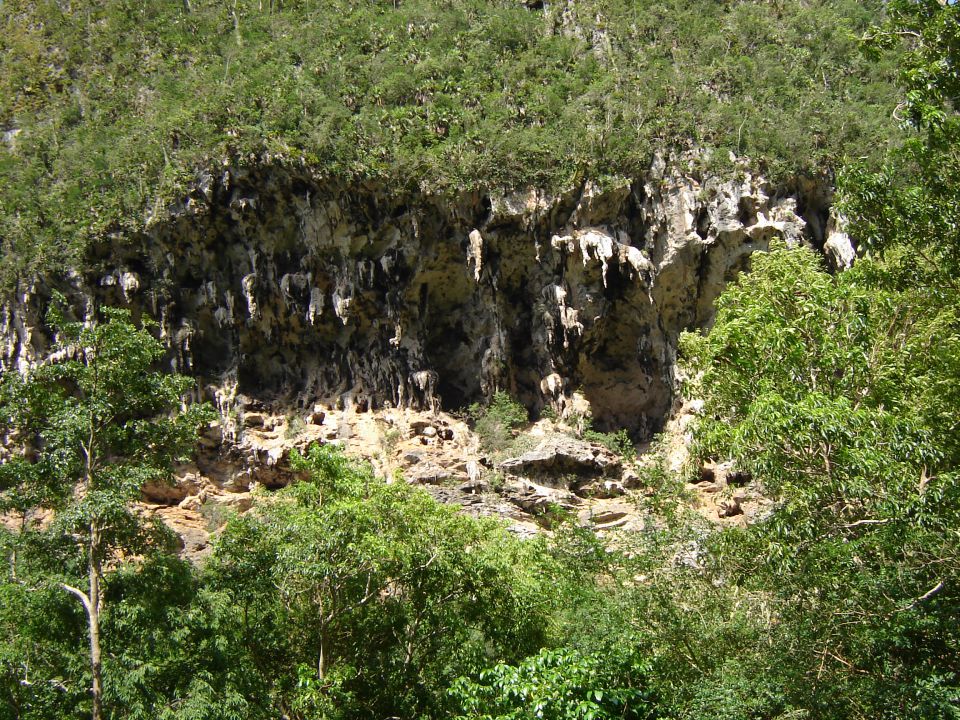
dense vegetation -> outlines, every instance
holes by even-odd
[[[869,60],[858,54],[856,39],[882,13],[882,0],[790,2],[763,0],[583,0],[541,3],[516,0],[380,0],[365,2],[338,0],[186,0],[175,2],[7,0],[0,8],[0,129],[8,140],[0,145],[0,239],[3,243],[5,284],[22,272],[79,260],[92,238],[121,239],[162,213],[206,168],[270,157],[274,162],[307,163],[318,175],[385,180],[399,188],[418,186],[428,192],[458,192],[465,188],[572,185],[582,179],[644,172],[656,147],[720,147],[757,159],[774,172],[829,172],[844,155],[876,157],[896,134],[889,110],[893,95],[890,53]]]
[[[870,48],[907,44],[900,71],[904,97],[897,114],[910,124],[907,140],[878,166],[852,164],[843,172],[843,206],[864,242],[854,270],[831,276],[811,250],[780,248],[753,258],[751,272],[727,289],[711,333],[684,338],[684,359],[696,380],[687,390],[706,403],[695,433],[697,459],[731,458],[759,482],[774,504],[767,515],[747,528],[718,530],[681,508],[669,472],[653,464],[645,472],[662,520],[605,548],[590,532],[557,519],[552,537],[520,542],[495,523],[461,516],[401,483],[387,485],[331,448],[314,448],[296,461],[304,480],[265,498],[257,510],[229,522],[205,566],[190,566],[127,502],[145,482],[164,477],[203,418],[203,408],[183,412],[176,400],[185,383],[150,371],[160,346],[122,313],[108,311],[93,327],[62,323],[63,352],[28,376],[5,376],[0,401],[7,450],[0,474],[2,509],[21,525],[0,531],[5,566],[0,579],[0,719],[96,718],[97,673],[102,675],[103,718],[508,718],[833,719],[960,718],[960,451],[956,433],[960,407],[960,202],[957,64],[960,59],[960,8],[933,0],[896,0],[885,23],[870,31]],[[524,419],[503,396],[485,414],[491,443]],[[221,13],[236,13],[239,38],[250,45],[248,16],[226,4]],[[103,652],[99,672],[93,640],[97,623]],[[382,15],[411,9],[369,6]]]

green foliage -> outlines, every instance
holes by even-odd
[[[7,570],[0,579],[0,716],[38,720],[54,717],[74,718],[89,700],[89,670],[83,654],[85,624],[82,609],[76,601],[47,580],[43,574],[57,572],[48,561],[40,565],[40,571],[33,575],[29,570],[23,538],[0,528],[0,543],[5,559],[15,559],[17,575]]]
[[[392,453],[396,448],[403,437],[403,433],[397,428],[390,428],[383,433],[383,443],[385,448],[388,453]]]
[[[593,429],[588,418],[584,425],[584,429],[581,436],[585,441],[597,443],[616,453],[629,462],[633,461],[636,457],[636,450],[628,433],[624,428],[616,432],[601,432]]]
[[[944,403],[952,400],[960,329],[951,310],[933,314],[930,302],[918,293],[879,290],[863,280],[871,275],[870,263],[836,277],[826,273],[811,250],[783,250],[755,257],[752,271],[726,292],[718,303],[717,324],[707,337],[686,335],[682,348],[703,373],[696,390],[709,394],[709,413],[699,432],[700,452],[706,457],[731,448],[740,465],[762,475],[771,493],[788,493],[813,474],[831,478],[838,486],[854,482],[853,477],[872,478],[878,483],[906,483],[905,468],[926,466],[931,473],[944,461],[944,450],[956,446]],[[769,443],[769,437],[786,437],[785,443]],[[871,493],[866,486],[850,492]]]
[[[360,3],[335,0],[140,3],[7,0],[0,14],[0,131],[15,132],[0,148],[0,236],[3,242],[3,283],[84,259],[91,241],[130,239],[184,195],[200,171],[225,159],[242,166],[267,157],[274,163],[311,167],[320,177],[373,180],[440,193],[531,184],[568,188],[584,179],[637,174],[647,168],[653,148],[706,146],[747,155],[776,172],[821,172],[845,154],[871,157],[886,146],[895,129],[886,109],[892,95],[890,59],[863,60],[855,38],[876,18],[886,3],[824,0],[807,3],[581,0],[574,5],[547,3],[541,10],[512,0],[450,2],[435,0]]]
[[[906,94],[896,113],[910,130],[905,146],[891,153],[880,173],[860,164],[847,168],[842,178],[843,206],[866,255],[851,272],[829,276],[809,250],[780,250],[753,259],[753,271],[725,293],[719,302],[716,324],[707,337],[687,335],[683,352],[701,373],[693,391],[705,397],[704,415],[696,431],[699,457],[730,457],[751,470],[777,502],[764,519],[746,530],[728,530],[705,538],[701,585],[718,587],[728,619],[734,608],[754,619],[737,627],[717,614],[709,625],[734,631],[707,656],[689,660],[701,678],[692,694],[681,679],[672,701],[690,717],[944,718],[960,716],[960,639],[953,620],[960,609],[958,592],[960,492],[955,418],[960,414],[958,350],[957,168],[957,7],[950,2],[889,2],[887,19],[866,36],[868,49],[906,45],[900,78]],[[667,667],[683,668],[674,655]]]
[[[286,418],[286,422],[284,428],[284,438],[287,440],[292,440],[302,435],[305,430],[306,425],[303,419],[297,415],[291,415]]]
[[[839,277],[826,274],[811,250],[780,250],[754,258],[753,270],[725,293],[718,305],[717,323],[708,336],[686,336],[683,349],[702,374],[696,389],[707,401],[697,434],[700,457],[730,457],[751,470],[778,504],[767,518],[746,531],[730,531],[712,542],[719,577],[748,591],[764,593],[767,611],[777,616],[777,633],[766,630],[768,647],[757,651],[756,663],[779,654],[786,659],[778,667],[782,686],[801,689],[802,694],[786,693],[779,702],[817,714],[829,709],[833,717],[941,717],[957,710],[960,675],[955,659],[959,638],[948,619],[960,609],[957,521],[960,517],[960,488],[953,424],[960,407],[952,390],[960,378],[955,360],[960,347],[955,303],[944,307],[921,292],[878,288],[872,281],[876,270],[868,260]]]
[[[89,323],[68,322],[55,311],[51,317],[58,337],[52,361],[33,368],[23,375],[13,372],[4,375],[0,398],[0,419],[7,439],[13,446],[12,456],[0,467],[1,507],[25,516],[43,508],[57,510],[53,531],[72,535],[93,522],[99,526],[103,542],[97,551],[105,561],[115,549],[137,552],[142,546],[134,540],[144,525],[129,507],[145,483],[168,481],[174,462],[191,454],[198,428],[212,416],[208,406],[196,405],[180,412],[181,398],[194,383],[190,378],[158,372],[154,369],[164,350],[151,335],[149,323],[139,328],[133,325],[127,310],[103,309],[104,322]],[[83,493],[77,494],[77,484],[83,485]]]
[[[331,446],[314,446],[294,463],[310,478],[283,491],[255,518],[249,514],[231,522],[221,537],[209,573],[212,586],[229,595],[243,611],[249,658],[261,664],[272,706],[291,708],[291,717],[401,717],[440,716],[446,703],[445,689],[454,678],[499,659],[517,661],[542,646],[547,634],[554,595],[541,579],[553,574],[542,543],[514,541],[497,523],[472,519],[436,503],[426,493],[401,483],[385,484],[375,479],[368,468],[351,461]]]
[[[480,440],[482,449],[489,453],[509,454],[515,445],[514,431],[526,424],[530,420],[526,408],[511,398],[509,394],[503,391],[497,391],[487,407],[475,403],[468,409],[467,414],[474,422],[474,429]]]
[[[127,311],[104,309],[102,322],[68,322],[54,309],[51,320],[59,338],[48,361],[22,374],[7,372],[0,387],[0,421],[8,454],[0,468],[0,508],[19,523],[19,532],[4,539],[11,568],[2,588],[12,602],[40,591],[26,603],[33,622],[55,622],[53,631],[39,627],[21,632],[0,621],[5,632],[0,637],[3,676],[21,685],[12,697],[26,708],[55,707],[64,701],[78,703],[78,690],[93,680],[95,709],[100,702],[100,615],[111,607],[105,590],[106,569],[123,563],[126,558],[164,550],[170,543],[169,531],[147,520],[133,505],[145,483],[167,481],[174,463],[192,452],[199,427],[213,414],[206,406],[182,407],[182,397],[192,384],[190,379],[155,371],[164,350],[149,332],[151,326],[135,327]],[[62,634],[69,619],[76,640],[77,597],[86,611],[91,645],[88,677],[73,652],[53,662],[38,659],[40,636],[69,644]],[[113,675],[112,660],[106,663],[108,678],[104,700],[111,701],[121,678]],[[30,674],[41,667],[48,676],[39,685],[30,681]],[[69,612],[62,607],[66,599],[76,606]],[[7,651],[16,647],[19,657]]]
[[[224,599],[205,588],[199,575],[187,561],[168,556],[153,556],[141,564],[123,566],[110,580],[108,599],[112,610],[105,618],[104,632],[109,639],[110,657],[105,670],[110,680],[107,686],[107,707],[122,708],[122,716],[131,720],[187,720],[191,718],[227,719],[262,718],[265,714],[256,701],[259,678],[243,665],[242,648],[243,640],[230,620],[235,608],[220,605]]]
[[[559,720],[601,720],[605,718],[653,718],[652,705],[642,688],[618,687],[618,674],[609,657],[585,656],[572,650],[554,650],[537,653],[516,666],[501,664],[480,673],[477,680],[461,679],[450,689],[461,708],[459,718],[483,720],[536,720],[544,717]],[[643,668],[635,667],[631,669],[637,681],[642,680]]]
[[[857,165],[844,173],[844,204],[868,256],[851,271],[830,276],[811,250],[778,248],[752,258],[752,268],[723,294],[711,333],[683,337],[684,360],[698,372],[691,390],[706,401],[695,435],[697,459],[730,458],[751,471],[773,503],[747,527],[718,529],[687,508],[663,461],[643,466],[659,516],[631,535],[603,537],[554,517],[550,536],[519,542],[495,522],[462,516],[403,483],[385,484],[333,447],[315,447],[291,460],[303,479],[227,524],[204,568],[162,554],[167,538],[130,508],[144,482],[162,479],[189,447],[206,410],[179,411],[186,380],[155,372],[160,347],[122,311],[106,311],[100,324],[58,323],[61,341],[51,362],[0,383],[0,416],[6,451],[0,470],[0,509],[12,529],[0,528],[0,716],[39,720],[82,717],[90,706],[89,617],[63,586],[100,572],[106,706],[118,718],[426,718],[929,719],[960,717],[960,439],[960,305],[957,294],[957,8],[953,3],[893,1],[866,43],[878,52],[900,47],[909,137],[879,174]],[[318,4],[302,2],[144,5],[36,2],[3,6],[0,122],[23,130],[0,156],[0,229],[10,276],[83,252],[88,237],[137,225],[143,207],[160,208],[212,157],[269,151],[343,177],[420,178],[428,190],[472,183],[561,181],[640,168],[652,143],[680,138],[733,147],[773,159],[818,163],[865,144],[884,151],[886,72],[852,60],[853,35],[875,19],[880,5],[842,2],[576,3],[562,15],[509,3]],[[514,431],[528,421],[525,410],[502,393],[472,414],[488,452],[515,448]],[[626,451],[625,437],[591,436]]]
[[[850,166],[840,178],[842,206],[865,250],[888,256],[894,280],[903,286],[921,281],[935,292],[941,285],[957,290],[956,280],[960,273],[960,117],[957,106],[960,84],[956,68],[960,58],[960,6],[935,0],[889,2],[888,18],[867,36],[867,48],[876,56],[888,48],[904,46],[905,52],[900,65],[899,80],[904,95],[895,113],[910,134],[900,151],[889,154],[879,172],[863,162]]]

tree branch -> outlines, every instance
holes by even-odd
[[[841,526],[845,529],[848,529],[864,525],[880,525],[889,523],[892,519],[863,519]]]
[[[64,583],[60,583],[60,586],[65,590],[79,598],[83,605],[88,615],[91,613],[91,602],[87,594],[80,590]]]
[[[912,609],[929,599],[941,591],[945,586],[944,581],[940,580],[935,586],[911,603],[906,609]]]

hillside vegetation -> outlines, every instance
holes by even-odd
[[[168,477],[208,417],[208,409],[179,402],[190,381],[155,371],[161,344],[123,310],[103,309],[86,324],[54,316],[61,333],[49,363],[25,373],[6,373],[0,384],[0,512],[0,719],[313,720],[452,718],[472,720],[942,720],[960,717],[960,225],[960,6],[935,0],[891,0],[887,19],[868,30],[864,51],[898,53],[899,99],[886,107],[905,123],[901,141],[874,163],[867,157],[843,165],[841,204],[861,245],[854,268],[830,274],[814,250],[772,245],[722,295],[711,332],[686,334],[681,345],[687,393],[704,401],[693,432],[693,465],[730,459],[771,501],[752,525],[720,527],[687,508],[680,478],[653,455],[643,469],[646,508],[657,515],[640,531],[600,539],[559,512],[548,515],[551,533],[520,541],[494,520],[466,517],[402,482],[384,483],[333,446],[313,447],[291,461],[301,480],[262,497],[256,509],[225,521],[208,561],[197,567],[178,556],[173,537],[130,504],[145,483]],[[222,62],[256,48],[254,30],[283,20],[294,35],[289,6],[202,8],[188,3],[171,17],[221,23]],[[817,3],[704,3],[701,39],[710,37],[709,12],[755,15],[760,24],[800,18]],[[526,414],[500,394],[489,408],[470,410],[490,446],[510,442]],[[85,175],[57,170],[66,153],[115,126],[78,117],[45,171],[79,193]],[[52,82],[32,95],[8,93],[6,99],[32,118],[66,105],[71,93]],[[421,6],[343,8],[343,32],[364,13],[393,18]],[[139,72],[155,50],[130,40],[129,74]],[[331,159],[347,153],[369,172],[368,148],[331,145]],[[527,51],[533,46],[519,19],[501,28]],[[23,152],[60,125],[41,125],[22,134]],[[498,18],[545,18],[524,7],[500,6]],[[112,136],[118,149],[146,146],[132,130]],[[576,118],[556,126],[577,137],[594,126]],[[661,21],[695,17],[694,5],[677,4]],[[403,142],[389,150],[391,173],[403,167]],[[138,18],[140,7],[116,5],[106,15]],[[723,104],[689,102],[701,120]],[[389,110],[374,103],[344,124]],[[804,119],[783,116],[783,138]],[[115,52],[98,59],[101,68],[120,60]],[[511,173],[535,158],[517,154]],[[183,107],[202,108],[207,100],[199,94]],[[464,12],[436,6],[436,18]],[[436,144],[436,158],[456,146]]]
[[[7,0],[0,8],[0,125],[8,141],[0,146],[0,224],[5,278],[78,260],[91,238],[110,236],[116,240],[157,217],[196,179],[199,168],[263,160],[308,164],[317,174],[345,179],[380,179],[398,186],[453,193],[465,188],[570,185],[581,179],[643,172],[655,147],[720,147],[753,158],[772,173],[829,172],[843,156],[875,156],[895,137],[891,60],[864,59],[856,40],[881,13],[884,2],[748,0],[583,0],[541,3],[516,0],[379,0],[359,3],[336,0],[183,0],[179,2]]]

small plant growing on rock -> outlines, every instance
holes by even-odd
[[[205,523],[206,530],[211,533],[216,532],[222,528],[230,519],[236,516],[236,512],[232,509],[216,502],[206,502],[200,505],[199,512]]]
[[[489,474],[488,481],[490,488],[493,492],[498,493],[503,489],[506,483],[506,479],[502,472],[498,471]]]
[[[284,439],[291,440],[298,438],[305,430],[305,422],[301,417],[294,415],[287,417],[284,433]]]
[[[396,428],[390,428],[383,433],[383,445],[388,454],[392,454],[394,452],[402,438],[402,432]]]
[[[467,414],[474,422],[474,430],[480,438],[482,448],[487,452],[495,452],[509,447],[513,441],[513,431],[527,423],[529,418],[526,408],[512,398],[506,392],[498,391],[493,397],[489,405],[485,407],[475,403],[468,408]]]
[[[602,432],[592,429],[591,418],[586,418],[584,422],[584,428],[581,434],[583,440],[599,444],[622,457],[625,462],[633,462],[636,458],[636,449],[627,431],[622,428],[615,432]]]
[[[540,412],[540,417],[554,422],[559,422],[560,418],[556,410],[553,406],[547,405]]]

